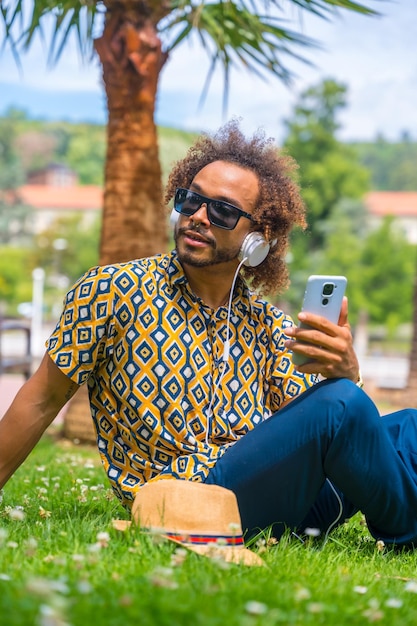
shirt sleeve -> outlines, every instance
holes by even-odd
[[[272,352],[270,362],[271,364],[268,379],[269,395],[269,407],[272,413],[277,411],[285,401],[296,397],[317,382],[317,376],[298,372],[293,364],[290,351],[286,349],[284,343],[289,337],[285,334],[285,329],[295,324],[290,317],[283,314],[282,312],[276,309],[272,311],[273,321],[271,328],[272,332],[271,345]]]
[[[113,299],[112,278],[105,268],[95,267],[85,274],[72,288],[66,296],[62,313],[54,331],[46,342],[46,347],[49,355],[62,372],[79,385],[83,384],[95,369],[99,361],[106,357],[113,347],[112,336],[112,307]]]

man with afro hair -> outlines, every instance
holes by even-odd
[[[55,416],[81,385],[86,383],[103,466],[116,496],[130,512],[137,493],[153,480],[184,480],[217,485],[234,492],[247,538],[268,527],[278,539],[287,528],[301,535],[310,526],[325,534],[361,509],[373,538],[396,545],[413,545],[417,540],[417,411],[408,409],[383,417],[363,390],[344,298],[338,324],[308,312],[298,314],[307,327],[296,326],[288,315],[264,298],[281,293],[289,285],[286,259],[291,229],[306,226],[305,209],[295,177],[296,163],[260,131],[246,139],[235,119],[212,136],[203,134],[171,171],[166,189],[166,203],[174,202],[175,249],[168,254],[90,269],[68,292],[62,314],[47,344],[46,353],[38,369],[21,389],[0,423],[0,488],[25,459]],[[304,358],[304,365],[294,366],[293,352]]]

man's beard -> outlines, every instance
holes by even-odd
[[[187,264],[194,267],[205,267],[232,261],[238,258],[240,247],[236,249],[218,250],[215,242],[211,243],[213,253],[210,258],[201,258],[195,253],[186,250],[182,252],[179,250],[178,243],[178,238],[179,234],[176,230],[174,234],[174,239],[176,246],[178,258],[182,264]]]

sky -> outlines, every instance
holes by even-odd
[[[305,89],[329,77],[347,86],[347,108],[339,117],[340,124],[339,139],[349,141],[372,141],[379,134],[392,141],[399,139],[404,131],[417,141],[417,0],[368,0],[367,4],[381,12],[382,17],[370,17],[342,11],[325,21],[288,8],[291,3],[283,3],[287,8],[285,19],[290,20],[291,27],[318,41],[322,48],[306,51],[314,66],[288,62],[296,77],[290,89],[273,77],[263,81],[241,69],[232,70],[227,115],[223,115],[223,72],[218,70],[212,80],[209,92],[202,106],[200,100],[209,64],[208,57],[195,38],[185,42],[175,50],[161,72],[155,115],[156,122],[161,125],[193,131],[214,131],[231,117],[239,117],[244,130],[250,133],[261,127],[279,142],[283,140],[285,129],[284,121],[290,117],[300,93]],[[9,49],[5,48],[0,55],[0,115],[11,106],[23,109],[32,117],[47,119],[106,123],[106,109],[100,69],[97,59],[87,64],[81,61],[75,44],[67,47],[55,68],[48,68],[46,50],[38,39],[22,58],[23,74],[19,71]],[[0,30],[0,42],[5,34]]]

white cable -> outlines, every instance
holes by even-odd
[[[326,479],[338,501],[339,507],[339,512],[336,518],[330,525],[326,531],[324,538],[323,543],[321,547],[324,548],[324,547],[327,542],[329,535],[330,532],[335,525],[339,522],[343,512],[343,504],[339,495],[335,489],[331,482],[327,477]]]
[[[247,259],[246,256],[239,264],[236,270],[233,280],[229,296],[227,317],[226,326],[226,339],[224,343],[222,359],[223,368],[213,392],[207,412],[207,425],[205,438],[205,442],[208,446],[209,428],[212,416],[213,405],[217,392],[220,387],[223,378],[225,374],[230,352],[230,327],[231,309],[235,284],[241,267]]]

